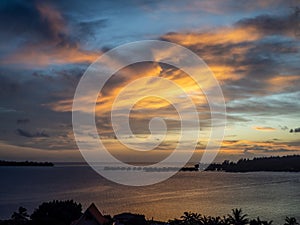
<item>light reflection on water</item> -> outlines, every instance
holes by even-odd
[[[0,168],[0,218],[6,218],[21,205],[27,207],[31,211],[42,202],[57,199],[73,199],[84,204],[84,208],[94,201],[103,213],[112,215],[126,211],[145,214],[147,218],[166,220],[181,216],[184,211],[192,211],[207,215],[227,215],[232,208],[241,208],[251,217],[259,216],[263,219],[274,220],[275,223],[283,223],[285,216],[300,216],[300,173],[257,172],[253,173],[187,172],[181,172],[164,182],[155,185],[143,187],[132,187],[119,185],[108,181],[98,175],[87,166],[73,165],[68,166],[58,166],[51,168],[34,168],[6,167]]]

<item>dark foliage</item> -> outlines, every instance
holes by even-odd
[[[14,212],[9,220],[0,220],[0,225],[70,225],[75,220],[79,218],[82,214],[82,205],[71,200],[67,201],[55,201],[43,203],[36,209],[30,217],[29,216],[26,209],[22,207],[19,208],[17,212]],[[272,225],[274,221],[263,221],[259,218],[250,220],[247,215],[243,213],[241,209],[232,209],[232,213],[222,217],[204,216],[198,213],[186,212],[178,219],[169,220],[168,223],[150,220],[146,222],[144,215],[139,215],[128,213],[125,214],[135,215],[133,216],[139,220],[128,220],[126,224],[158,224],[181,225]],[[295,217],[286,217],[284,225],[299,225]],[[108,224],[112,224],[113,219],[108,215],[104,216],[110,220]],[[114,216],[114,219],[123,215],[125,213]]]
[[[19,207],[18,211],[13,213],[10,220],[8,220],[0,221],[0,224],[3,225],[25,225],[29,224],[29,216],[27,212],[27,209],[23,207]]]
[[[283,225],[299,225],[299,224],[296,219],[297,218],[291,217],[286,217],[285,222],[285,224]]]
[[[169,220],[169,224],[172,225],[272,225],[273,221],[263,221],[258,217],[255,219],[249,220],[247,214],[244,214],[241,209],[233,209],[231,214],[222,217],[218,216],[217,217],[207,216],[203,216],[200,214],[189,212],[184,212],[184,215],[179,219]],[[299,225],[294,217],[292,218],[288,218],[287,216],[286,223],[283,225]]]
[[[275,157],[273,156],[271,157],[255,158],[251,160],[249,159],[240,159],[237,163],[231,162],[227,160],[225,161],[221,164],[212,164],[206,168],[206,171],[214,171],[239,172],[243,172],[266,171],[277,171],[296,172],[300,172],[300,156],[298,155],[295,155],[291,156]]]
[[[291,133],[295,132],[293,133],[299,133],[300,132],[300,128],[294,128],[296,129],[291,129],[290,132]]]
[[[71,222],[79,218],[82,214],[82,206],[72,200],[68,200],[66,201],[57,201],[47,202],[40,205],[33,213],[30,218],[31,218],[31,225],[39,225],[43,224],[44,225],[70,225]]]
[[[55,201],[43,203],[36,209],[30,217],[29,216],[26,209],[22,207],[19,208],[18,212],[14,212],[11,217],[11,219],[7,220],[0,221],[0,225],[70,225],[72,221],[78,219],[82,214],[82,206],[72,200],[65,201]]]

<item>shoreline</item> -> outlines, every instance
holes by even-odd
[[[10,161],[0,160],[0,167],[53,167],[54,165],[54,163],[50,162],[41,162],[25,161],[19,161],[21,162],[15,161]]]

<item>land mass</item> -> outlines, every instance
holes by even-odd
[[[50,167],[54,166],[54,164],[50,162],[40,162],[24,161],[20,162],[16,161],[8,161],[0,160],[0,166],[29,166],[46,167]]]
[[[219,164],[217,163],[210,164],[204,171],[214,171],[237,172],[252,172],[263,171],[286,172],[300,172],[300,155],[289,155],[291,156],[274,157],[274,156],[270,157],[266,157],[249,159],[241,159],[236,162],[230,162],[229,160],[225,160],[224,162]]]

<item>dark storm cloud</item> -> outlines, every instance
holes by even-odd
[[[281,16],[267,15],[261,15],[254,18],[249,18],[238,21],[235,25],[239,27],[251,27],[266,35],[290,35],[295,34],[297,22],[298,22],[298,17],[295,10],[290,14]]]
[[[59,39],[59,44],[63,44],[67,41],[65,32],[62,30],[56,29],[52,26],[51,21],[47,18],[43,17],[38,7],[38,1],[16,1],[5,1],[0,4],[0,24],[1,30],[5,31],[4,33],[5,37],[16,39],[20,37],[27,38],[26,42],[51,41]],[[61,20],[57,19],[57,27],[65,25],[64,24],[62,17]]]
[[[29,138],[44,137],[51,137],[46,133],[44,132],[46,131],[43,131],[32,133],[26,130],[22,129],[20,129],[20,128],[16,130],[17,134],[21,136]]]
[[[28,111],[33,111],[37,109],[41,109],[43,104],[45,104],[52,100],[57,100],[60,93],[64,92],[64,97],[73,95],[73,92],[80,77],[80,69],[77,74],[72,70],[69,71],[69,73],[63,70],[58,73],[52,70],[52,75],[48,75],[47,72],[34,72],[32,73],[29,71],[21,73],[14,71],[6,70],[4,74],[0,74],[0,98],[2,105],[13,106],[17,109]]]
[[[19,89],[20,88],[20,84],[17,80],[12,77],[5,75],[1,75],[5,73],[4,72],[0,73],[0,98],[7,95],[16,93]]]
[[[299,64],[295,61],[300,60],[299,49],[299,42],[294,36],[296,20],[294,13],[279,16],[273,15],[262,15],[254,18],[250,18],[241,20],[234,25],[237,27],[241,27],[246,29],[250,27],[263,34],[262,38],[256,41],[249,43],[247,52],[244,55],[243,59],[238,62],[238,66],[246,66],[247,70],[243,72],[247,75],[243,78],[232,82],[231,86],[236,87],[244,87],[244,90],[251,95],[256,93],[265,94],[270,91],[266,86],[268,83],[268,79],[272,78],[279,74],[299,74],[297,73],[300,69]],[[296,86],[292,86],[288,91],[297,91]],[[271,36],[273,35],[280,35],[276,38]]]
[[[0,140],[5,140],[6,143],[18,146],[35,147],[43,149],[75,149],[73,136],[71,135],[72,127],[68,126],[61,126],[67,123],[71,123],[71,114],[63,112],[54,112],[47,104],[72,97],[78,81],[82,75],[84,68],[72,66],[71,68],[67,67],[62,67],[50,70],[45,70],[31,71],[25,70],[21,72],[17,71],[1,69],[0,78],[0,103],[1,101],[0,113],[5,114],[4,116],[0,116],[0,120],[1,128],[7,131],[4,133],[0,133]],[[48,137],[51,133],[51,141]],[[44,129],[48,132],[43,131]]]
[[[68,18],[68,13],[61,10],[59,4],[55,5],[53,3],[45,1],[28,1],[24,2],[16,1],[5,2],[0,5],[0,28],[5,31],[1,41],[1,48],[0,52],[1,64],[4,66],[17,65],[22,68],[39,68],[57,64],[88,63],[94,61],[99,55],[99,50],[95,50],[91,51],[83,48],[81,41],[87,40],[92,30],[103,26],[103,22],[93,20],[84,22]]]
[[[96,35],[99,30],[100,29],[106,26],[107,22],[107,20],[105,19],[94,19],[96,20],[84,21],[80,22],[77,24],[78,34],[80,37],[78,38],[79,42],[81,38],[85,38],[90,37],[88,38],[96,39]]]
[[[13,0],[11,1],[4,1],[0,3],[0,27],[4,32],[2,37],[11,38],[17,40],[21,37],[25,40],[26,43],[49,42],[55,42],[57,46],[72,45],[77,45],[77,41],[81,41],[78,36],[82,37],[93,36],[95,32],[106,25],[106,19],[99,19],[89,18],[88,20],[80,21],[76,18],[70,16],[67,10],[62,10],[62,5],[61,1],[53,2],[55,1],[36,1],[32,0],[24,1]],[[6,39],[7,41],[11,41],[10,39]],[[70,7],[71,1],[68,7]],[[72,28],[72,34],[70,31]]]
[[[23,119],[17,119],[17,124],[26,124],[30,122],[30,119],[26,118],[21,118]]]
[[[207,43],[192,45],[188,47],[197,52],[208,64],[212,64],[217,62],[227,64],[236,67],[236,72],[244,73],[251,69],[257,74],[264,73],[266,69],[271,69],[267,66],[278,65],[278,56],[284,56],[289,54],[291,55],[299,53],[296,40],[285,40],[263,39],[263,38],[256,41],[248,41],[247,39],[242,42],[238,43]],[[237,51],[240,49],[244,49],[247,51],[241,55],[242,54]],[[242,66],[248,66],[243,69]]]
[[[227,113],[239,113],[251,115],[264,116],[288,115],[297,115],[300,109],[300,105],[297,100],[300,96],[300,91],[295,93],[287,94],[278,94],[277,97],[267,97],[269,96],[254,97],[242,100],[237,100],[227,103]]]

